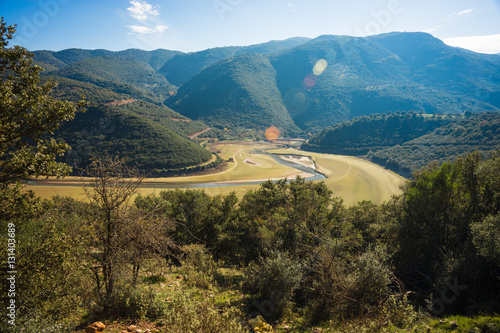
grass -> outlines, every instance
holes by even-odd
[[[285,154],[300,154],[312,157],[317,167],[317,170],[328,178],[324,181],[329,188],[334,191],[334,195],[343,198],[345,204],[352,205],[363,200],[370,200],[378,204],[388,200],[394,195],[400,193],[400,188],[406,181],[404,178],[373,163],[356,157],[305,152],[295,149],[285,149],[273,150],[272,153]]]
[[[222,158],[228,160],[232,158],[232,162],[228,162],[228,167],[225,171],[214,174],[195,176],[145,179],[138,193],[144,195],[158,193],[169,188],[188,188],[194,184],[213,183],[227,184],[231,183],[235,186],[217,187],[207,187],[199,186],[211,195],[235,193],[240,198],[251,189],[257,189],[260,185],[244,184],[248,182],[271,179],[294,178],[301,172],[293,168],[277,163],[271,156],[252,154],[253,150],[275,147],[271,144],[267,143],[241,142],[219,142],[210,148],[217,150]],[[326,176],[325,182],[329,188],[333,190],[335,196],[341,197],[346,205],[351,205],[363,200],[370,200],[376,203],[380,203],[389,200],[391,196],[400,193],[399,187],[404,184],[405,179],[390,171],[370,162],[355,157],[305,152],[291,148],[274,150],[273,153],[288,154],[298,154],[312,157],[317,166],[317,170]],[[27,189],[32,190],[39,196],[43,198],[49,198],[55,195],[70,196],[79,199],[85,199],[85,194],[79,183],[79,177],[67,177],[64,181],[51,180],[43,185],[28,185]],[[244,159],[249,159],[257,163],[253,164],[245,163]]]

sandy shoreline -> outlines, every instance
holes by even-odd
[[[316,170],[316,166],[311,157],[307,156],[291,155],[279,155],[279,159],[280,158],[290,163],[298,164],[303,166],[306,167]]]

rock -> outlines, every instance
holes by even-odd
[[[136,325],[131,325],[127,328],[127,332],[130,332],[135,333],[138,328]]]
[[[94,323],[86,327],[85,330],[86,333],[96,333],[103,332],[106,326],[101,322],[94,322]]]
[[[268,324],[261,315],[249,320],[248,323],[252,328],[254,332],[265,333],[273,333],[274,331],[271,325]]]

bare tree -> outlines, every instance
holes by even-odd
[[[126,242],[126,261],[132,265],[132,282],[134,286],[137,282],[141,266],[147,259],[163,259],[176,246],[169,234],[175,230],[173,221],[164,216],[160,215],[156,210],[146,212],[138,209],[129,209],[128,213],[124,239]]]
[[[90,266],[98,291],[105,290],[106,301],[112,296],[119,268],[124,264],[125,259],[123,255],[129,243],[126,233],[131,229],[130,225],[133,221],[127,211],[127,204],[143,180],[144,176],[138,176],[138,171],[126,165],[123,159],[106,157],[108,158],[96,158],[86,169],[86,175],[91,178],[82,178],[86,195],[89,201],[89,209],[85,212],[86,226],[85,234],[88,240],[88,256],[90,260]]]

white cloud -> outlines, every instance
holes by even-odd
[[[470,8],[470,9],[463,10],[456,14],[459,16],[461,16],[471,13],[474,9],[475,8]]]
[[[495,35],[475,36],[461,37],[447,38],[442,40],[448,45],[459,47],[474,51],[474,52],[485,53],[491,54],[500,53],[500,33]]]
[[[151,5],[146,2],[141,0],[137,1],[132,0],[130,3],[132,6],[128,8],[127,9],[132,17],[139,20],[144,21],[149,17],[147,16],[155,16],[159,15],[159,13],[157,9]]]
[[[168,29],[168,27],[164,25],[158,25],[152,28],[146,26],[128,25],[127,27],[131,29],[132,33],[147,34],[159,33],[163,32]]]
[[[288,3],[289,9],[290,7],[291,12],[295,12],[295,5],[292,3]]]

